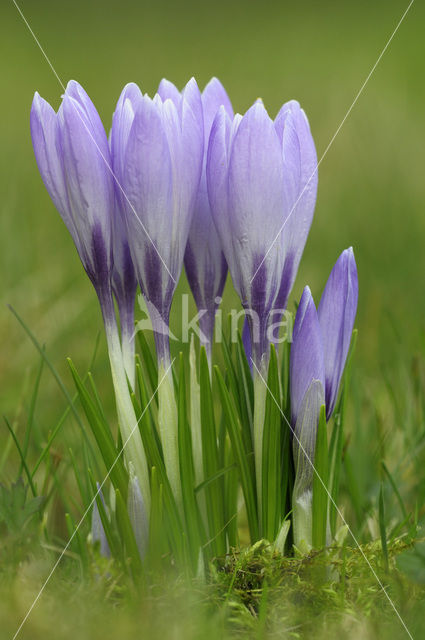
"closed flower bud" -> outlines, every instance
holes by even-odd
[[[173,296],[181,271],[202,168],[203,146],[203,122],[201,96],[195,81],[191,80],[186,86],[177,105],[170,99],[162,100],[158,94],[152,99],[126,87],[123,91],[129,94],[120,99],[124,112],[121,117],[114,118],[111,136],[111,140],[119,139],[117,145],[113,145],[114,165],[125,195],[121,200],[126,221],[130,250],[142,292],[168,327],[170,309]],[[164,363],[169,363],[169,338],[154,330],[158,359]]]
[[[315,305],[309,287],[305,287],[297,310],[293,330],[293,339],[290,357],[290,376],[291,404],[292,424],[296,425],[298,414],[306,393],[313,379],[320,381],[324,390],[325,386],[323,344],[321,330]]]
[[[188,281],[192,291],[199,313],[199,323],[201,331],[201,343],[205,346],[210,359],[214,327],[215,312],[218,306],[217,299],[221,298],[227,274],[227,264],[225,260],[218,235],[214,225],[208,198],[206,175],[206,160],[208,141],[212,125],[218,110],[222,104],[230,118],[234,116],[231,104],[226,92],[218,79],[214,78],[207,85],[202,94],[202,103],[204,127],[204,155],[202,173],[197,195],[192,223],[190,228],[184,261]],[[181,98],[180,94],[172,84],[166,81],[161,81],[158,91],[163,99],[170,98],[177,104]]]
[[[318,309],[318,317],[321,329],[323,342],[325,377],[325,391],[327,416],[328,420],[333,412],[337,398],[340,383],[349,349],[356,314],[358,298],[358,280],[356,264],[352,247],[341,254],[332,270],[322,295]]]
[[[68,85],[61,105],[57,113],[36,93],[32,104],[30,121],[32,140],[38,166],[45,185],[54,203],[72,236],[84,267],[96,289],[108,286],[112,268],[111,224],[114,207],[114,193],[110,154],[106,134],[94,105],[78,83],[71,81]]]
[[[292,100],[283,105],[275,120],[275,127],[281,140],[285,169],[285,198],[288,215],[282,222],[282,229],[278,241],[283,250],[284,258],[284,265],[279,289],[274,308],[281,310],[286,308],[288,297],[292,289],[312,222],[316,200],[318,179],[317,166],[317,156],[307,117],[297,101]]]

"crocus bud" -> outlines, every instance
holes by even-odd
[[[108,140],[97,111],[87,95],[78,83],[71,81],[68,85],[57,115],[39,95],[35,94],[31,110],[31,131],[34,149],[39,169],[48,191],[72,236],[85,269],[95,287],[102,309],[120,426],[124,442],[128,443],[125,452],[126,458],[134,462],[145,501],[149,505],[150,495],[148,469],[140,435],[133,429],[137,421],[129,392],[116,320],[111,288],[111,278],[113,266],[112,235],[112,221],[116,211],[116,200],[114,190],[115,175],[113,170]],[[117,269],[124,269],[125,259],[119,259],[121,248],[117,253]],[[124,273],[119,277],[125,279]]]
[[[223,105],[229,117],[233,118],[233,110],[225,89],[217,78],[213,78],[207,85],[202,94],[202,102],[204,126],[204,155],[202,173],[196,200],[195,209],[187,244],[184,261],[187,276],[199,313],[199,323],[201,331],[201,343],[206,347],[207,353],[210,359],[214,327],[215,312],[218,306],[216,301],[222,296],[227,273],[227,265],[222,250],[220,241],[213,221],[207,193],[206,168],[206,160],[208,141],[213,121],[219,108]],[[170,83],[163,80],[159,87],[158,92],[164,100],[169,96],[176,104],[181,99],[178,90]]]
[[[285,199],[288,215],[286,219],[282,221],[282,230],[278,240],[284,255],[284,265],[278,294],[274,305],[275,309],[284,310],[291,290],[294,283],[313,217],[316,200],[318,179],[317,166],[317,156],[307,117],[297,101],[291,100],[283,105],[275,120],[275,127],[282,145],[285,179]]]
[[[303,546],[306,551],[312,546],[312,504],[315,448],[320,411],[325,399],[324,386],[324,368],[322,336],[316,309],[309,287],[305,287],[297,311],[293,331],[293,339],[290,356],[290,372],[291,420],[293,428],[293,451],[295,467],[295,479],[292,502],[293,508],[294,541],[297,547]]]
[[[318,316],[322,335],[324,355],[325,391],[327,418],[329,419],[333,412],[337,398],[340,383],[350,344],[356,314],[358,298],[358,280],[356,264],[352,248],[348,248],[341,254],[332,270],[322,295],[318,309]]]
[[[148,516],[138,480],[131,462],[129,466],[130,477],[129,481],[127,505],[130,522],[132,526],[136,542],[141,559],[145,556],[148,544],[149,532]]]
[[[116,204],[113,217],[113,250],[114,264],[112,276],[112,286],[119,310],[123,356],[126,372],[132,387],[134,387],[135,370],[134,359],[135,344],[134,339],[134,308],[137,285],[137,280],[129,246],[124,210],[126,196],[121,185],[118,181],[114,181]],[[122,152],[127,142],[134,115],[134,104],[141,96],[140,89],[134,84],[128,84],[124,89],[120,97],[113,115],[113,121],[110,138],[110,145],[113,171],[115,175],[122,175],[123,169],[123,161]]]
[[[324,362],[322,334],[316,309],[309,287],[305,287],[297,310],[293,330],[293,339],[290,356],[290,382],[292,425],[296,424],[300,408],[304,400],[305,395],[313,380],[318,380],[324,390],[325,386]]]
[[[293,332],[293,343],[291,349],[290,370],[292,423],[296,422],[299,408],[312,379],[321,380],[324,389],[327,419],[332,415],[337,397],[340,383],[348,352],[356,314],[358,295],[358,282],[356,265],[352,247],[342,253],[332,270],[324,290],[317,313],[309,287],[305,287],[296,315]]]
[[[323,293],[317,313],[309,288],[305,287],[297,312],[294,325],[290,361],[291,408],[294,428],[293,448],[296,476],[293,494],[293,507],[294,539],[297,546],[301,544],[306,545],[306,549],[311,548],[312,524],[312,494],[316,438],[321,404],[326,404],[326,419],[330,418],[333,412],[352,334],[357,305],[358,293],[357,271],[353,252],[351,248],[343,252],[333,268]]]
[[[203,120],[201,98],[196,82],[192,78],[183,91],[177,107],[171,99],[162,100],[158,94],[153,100],[146,96],[133,96],[124,100],[125,116],[132,120],[129,134],[120,136],[121,151],[117,153],[119,160],[117,166],[118,177],[126,196],[122,202],[127,225],[129,244],[138,279],[143,293],[162,320],[168,325],[172,298],[181,272],[186,245],[202,168],[203,146]],[[158,359],[166,365],[169,361],[169,344],[168,337],[156,332],[154,328]]]
[[[71,80],[68,84],[60,109],[55,113],[51,106],[36,93],[32,104],[30,122],[33,145],[38,167],[48,192],[72,236],[84,267],[92,282],[97,290],[109,286],[112,267],[111,222],[114,209],[114,193],[110,154],[106,134],[96,109],[86,93],[77,82]]]
[[[224,107],[220,108],[212,126],[207,157],[207,178],[209,199],[214,221],[235,287],[245,309],[249,310],[253,347],[253,359],[259,367],[264,355],[268,353],[268,345],[266,336],[268,317],[276,297],[283,268],[283,258],[280,246],[274,241],[279,232],[285,213],[284,188],[284,167],[281,144],[273,123],[261,102],[256,102],[242,118],[237,115],[232,122]]]
[[[92,513],[91,534],[93,543],[100,542],[100,552],[102,556],[106,557],[110,557],[110,550],[109,546],[104,529],[101,519],[98,506],[96,500],[94,500]],[[105,507],[104,497],[100,488],[100,484],[96,483],[97,487],[97,491],[104,507]]]

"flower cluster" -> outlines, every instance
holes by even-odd
[[[84,266],[103,302],[108,288],[113,287],[125,333],[132,333],[134,297],[138,280],[151,314],[159,360],[169,364],[169,346],[164,326],[168,326],[172,299],[184,262],[189,283],[198,307],[202,312],[200,319],[203,340],[210,354],[215,312],[224,287],[228,267],[244,308],[260,319],[253,343],[257,365],[268,353],[267,327],[274,312],[285,309],[313,217],[317,187],[316,152],[306,116],[296,101],[285,103],[274,121],[268,115],[261,101],[257,101],[244,116],[234,115],[230,101],[220,82],[214,78],[201,94],[193,78],[180,93],[171,82],[162,81],[154,98],[143,95],[135,83],[127,85],[120,96],[113,117],[109,142],[94,105],[78,83],[70,81],[57,114],[39,95],[35,95],[31,112],[31,130],[38,166],[46,186],[73,238]],[[126,359],[127,372],[132,380],[131,359]]]
[[[71,80],[57,113],[36,93],[31,110],[31,133],[38,166],[48,192],[71,234],[82,262],[98,296],[104,320],[119,417],[133,484],[137,478],[138,493],[148,514],[150,497],[149,472],[141,440],[134,430],[136,421],[129,391],[134,385],[134,301],[139,284],[152,320],[159,370],[159,427],[166,469],[177,501],[180,493],[176,411],[168,334],[171,304],[183,266],[200,314],[201,343],[205,346],[210,364],[215,316],[228,271],[248,318],[255,384],[254,446],[259,501],[261,493],[262,434],[264,422],[265,387],[259,381],[266,370],[271,346],[270,326],[285,310],[312,222],[317,192],[317,156],[307,117],[296,100],[285,103],[272,121],[260,99],[243,115],[234,115],[232,105],[220,81],[212,79],[201,94],[194,78],[181,91],[163,79],[154,98],[144,95],[136,84],[128,84],[119,97],[108,138],[93,103],[79,84]],[[350,340],[357,304],[357,274],[352,250],[346,250],[334,266],[317,312],[309,289],[305,289],[296,316],[290,366],[292,426],[299,441],[300,424],[308,418],[311,425],[308,452],[313,458],[319,406],[325,404],[328,419],[333,412]],[[117,327],[113,297],[118,307],[121,331]],[[306,402],[314,390],[316,401]]]

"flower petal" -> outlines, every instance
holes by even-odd
[[[70,209],[63,170],[63,162],[58,135],[58,128],[57,115],[51,106],[36,92],[32,104],[30,118],[31,136],[38,167],[44,183],[54,203],[75,241],[77,236]]]
[[[110,140],[112,163],[115,179],[115,191],[117,201],[113,218],[113,246],[114,266],[112,282],[114,291],[120,311],[120,317],[126,315],[131,319],[134,313],[134,299],[137,286],[136,278],[129,247],[124,209],[127,195],[122,187],[124,168],[124,156],[131,128],[134,118],[134,113],[143,97],[139,87],[133,83],[129,83],[124,88],[120,96],[113,116]]]
[[[206,174],[208,197],[213,220],[221,243],[226,260],[232,273],[235,267],[235,258],[233,254],[231,237],[230,220],[228,213],[228,171],[229,149],[231,135],[232,123],[223,105],[217,113],[212,125],[207,152],[206,169]]]
[[[290,380],[292,424],[296,424],[299,412],[306,392],[313,380],[319,380],[324,388],[324,365],[322,336],[316,309],[309,287],[306,287],[299,303],[293,329],[293,341],[290,356]]]
[[[282,222],[283,195],[283,167],[280,143],[273,124],[262,104],[258,101],[248,111],[242,119],[233,140],[229,164],[228,202],[233,250],[236,256],[237,274],[232,273],[243,302],[253,308],[258,305],[265,309],[273,303],[276,293],[276,288],[282,272],[282,257],[275,240]]]
[[[87,107],[82,105],[69,95],[65,94],[58,116],[61,146],[62,147],[64,172],[72,215],[80,243],[80,254],[91,279],[101,272],[108,273],[112,267],[111,252],[111,222],[114,205],[114,194],[111,161],[108,143],[103,127],[93,126],[94,114],[87,115]]]
[[[182,206],[187,208],[187,217],[190,218],[188,228],[189,228],[192,217],[203,165],[204,141],[204,133],[203,112],[201,94],[194,78],[187,83],[182,93],[181,106],[181,119],[183,154],[183,164],[184,170],[182,178]]]
[[[189,234],[185,255],[185,265],[187,277],[198,308],[207,312],[200,320],[200,324],[204,324],[206,330],[205,335],[212,332],[214,324],[214,317],[217,306],[216,299],[221,297],[224,287],[227,271],[227,265],[213,220],[207,192],[206,167],[207,148],[210,132],[214,118],[219,108],[223,105],[228,113],[233,117],[233,111],[228,97],[222,85],[217,79],[213,78],[207,85],[202,94],[202,101],[204,120],[204,157],[203,168],[195,205],[194,214]],[[211,340],[211,335],[206,337]]]
[[[327,418],[331,417],[336,401],[340,382],[343,372],[350,344],[356,314],[358,298],[358,281],[357,270],[353,251],[350,247],[341,254],[332,270],[322,295],[318,309],[318,317],[323,337]]]
[[[165,130],[161,108],[145,95],[136,110],[124,156],[125,173],[123,186],[129,200],[124,208],[132,257],[143,292],[161,313],[165,298],[172,296],[170,289],[174,289],[169,270],[174,278],[178,278],[178,266],[173,259],[174,251],[172,240],[173,210],[174,212],[172,165],[169,144]]]
[[[174,103],[177,108],[181,102],[181,94],[174,84],[164,78],[161,81],[158,88],[158,95],[161,97],[162,101],[169,99]]]
[[[202,94],[203,113],[204,117],[205,143],[207,144],[212,125],[217,112],[221,106],[224,106],[226,112],[233,120],[233,110],[232,105],[226,91],[221,83],[217,78],[213,77],[206,86]]]
[[[293,100],[283,105],[275,121],[275,126],[282,143],[285,179],[285,206],[286,210],[281,237],[281,241],[285,257],[285,261],[279,293],[276,302],[276,307],[284,309],[295,279],[300,261],[312,222],[316,199],[318,178],[317,169],[317,157],[314,143],[306,116],[298,102]]]
[[[134,118],[134,113],[143,97],[139,87],[133,83],[129,83],[124,88],[119,98],[113,115],[110,141],[111,153],[114,172],[120,182],[122,180],[123,168],[123,159],[129,135]]]
[[[70,97],[78,103],[84,113],[87,123],[92,135],[103,152],[105,141],[105,131],[102,122],[94,105],[87,93],[79,83],[73,80],[68,82],[65,93],[65,96]]]

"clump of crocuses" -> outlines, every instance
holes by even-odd
[[[273,121],[260,99],[242,116],[235,113],[223,85],[214,77],[201,92],[193,78],[181,89],[163,79],[153,99],[132,83],[125,86],[114,110],[109,138],[89,97],[78,83],[70,81],[57,113],[36,93],[31,110],[31,133],[38,166],[47,190],[71,234],[84,267],[97,293],[104,321],[125,462],[128,519],[141,560],[149,553],[151,495],[163,496],[155,481],[157,469],[149,465],[135,411],[136,396],[134,310],[138,286],[142,292],[152,324],[157,360],[158,411],[153,413],[157,420],[160,457],[155,466],[164,465],[168,483],[164,495],[175,501],[174,522],[184,521],[193,505],[200,504],[202,513],[192,521],[201,532],[187,538],[200,545],[204,524],[220,520],[216,505],[199,493],[201,480],[208,486],[218,480],[205,477],[210,455],[203,442],[207,431],[201,421],[214,410],[200,401],[193,344],[190,362],[192,387],[191,410],[192,441],[184,440],[186,427],[181,392],[177,404],[169,337],[171,307],[183,266],[199,312],[200,346],[204,348],[210,375],[200,381],[209,388],[213,369],[215,317],[229,272],[247,319],[244,341],[253,378],[254,402],[244,446],[253,447],[247,464],[236,447],[233,452],[220,426],[214,427],[211,447],[222,437],[224,457],[217,479],[225,475],[225,464],[238,464],[245,500],[249,494],[259,517],[255,530],[262,533],[263,437],[265,422],[269,417],[267,376],[271,347],[279,352],[279,338],[274,330],[286,309],[313,217],[318,183],[316,150],[307,117],[297,101],[285,102]],[[312,491],[317,430],[323,405],[328,421],[334,411],[354,324],[358,294],[357,275],[353,250],[343,251],[330,274],[317,311],[309,287],[305,288],[296,313],[289,366],[290,410],[285,413],[277,397],[282,430],[286,420],[291,429],[295,475],[292,496],[293,540],[298,547],[312,547]],[[92,538],[99,541],[102,554],[111,553],[95,502]],[[194,465],[198,486],[187,486],[187,478],[195,475],[183,465]],[[278,523],[280,549],[286,544],[281,531],[288,531],[284,519]],[[249,469],[253,469],[254,485],[250,488]],[[235,432],[230,433],[231,447],[235,446]],[[205,545],[196,550],[202,556]],[[181,459],[181,450],[190,457]]]
[[[326,406],[326,419],[329,420],[334,410],[342,375],[349,349],[356,314],[358,298],[358,282],[356,265],[352,247],[342,253],[332,270],[324,290],[317,311],[309,287],[305,288],[298,307],[294,325],[290,364],[291,418],[294,431],[293,445],[296,476],[293,493],[293,510],[294,538],[297,545],[303,544],[310,549],[312,545],[312,509],[314,466],[317,429],[322,405]]]

